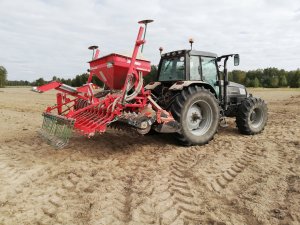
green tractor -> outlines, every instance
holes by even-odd
[[[160,48],[161,54],[161,59],[158,68],[158,73],[155,81],[146,85],[145,89],[152,91],[152,98],[163,108],[171,112],[173,116],[180,126],[176,134],[176,138],[184,145],[202,145],[207,143],[212,140],[218,129],[218,125],[227,126],[225,117],[235,117],[237,127],[240,133],[248,135],[253,135],[261,132],[264,128],[267,122],[267,106],[263,99],[251,96],[243,85],[228,81],[227,64],[228,59],[233,57],[235,66],[239,66],[239,54],[224,55],[219,57],[215,53],[192,50],[180,50],[162,54],[162,48]],[[223,65],[223,70],[218,69]]]

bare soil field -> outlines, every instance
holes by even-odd
[[[213,141],[204,146],[183,147],[176,144],[171,135],[161,135],[131,136],[127,133],[110,130],[106,134],[89,139],[75,135],[68,146],[61,150],[56,150],[39,138],[37,132],[42,122],[41,114],[47,105],[55,102],[55,92],[40,94],[34,93],[26,88],[0,88],[0,224],[7,225],[34,224],[95,225],[124,224],[170,224],[177,225],[208,224],[212,225],[239,224],[255,225],[260,224],[300,224],[300,91],[284,89],[251,89],[254,95],[260,96],[268,102],[269,114],[269,121],[263,133],[253,136],[245,136],[238,133],[234,119],[229,119],[229,127],[220,129]]]

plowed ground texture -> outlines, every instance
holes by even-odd
[[[128,224],[132,225],[145,224],[160,224],[185,225],[208,224],[212,225],[239,224],[255,225],[260,224],[278,224],[282,225],[293,224],[300,224],[300,91],[295,89],[256,89],[250,90],[255,96],[259,96],[267,100],[269,111],[269,120],[265,129],[261,134],[250,136],[240,135],[235,124],[235,119],[229,119],[227,128],[220,128],[214,139],[208,145],[187,147],[179,146],[171,134],[157,134],[138,136],[125,132],[110,130],[106,133],[90,139],[76,135],[72,137],[68,146],[60,150],[56,150],[41,139],[36,132],[41,128],[42,118],[41,114],[45,107],[55,102],[55,92],[41,94],[33,93],[27,88],[6,88],[0,90],[0,225],[36,224],[93,225]]]

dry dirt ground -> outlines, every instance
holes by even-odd
[[[234,120],[229,120],[229,127],[220,129],[214,140],[205,146],[181,147],[174,142],[171,135],[150,135],[142,137],[132,137],[128,134],[111,131],[92,139],[77,137],[72,138],[67,148],[58,151],[49,146],[38,137],[37,132],[42,123],[41,111],[56,99],[54,93],[37,94],[23,88],[0,89],[0,224],[10,225],[31,224],[82,224],[87,225],[132,224],[176,224],[180,225],[197,224],[223,225],[228,224],[300,224],[300,91],[279,89],[265,90],[253,90],[254,94],[266,98],[269,108],[269,121],[264,133],[253,136],[243,136],[238,133]]]

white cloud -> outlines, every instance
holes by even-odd
[[[5,66],[8,71],[8,79],[22,79],[33,80],[42,76],[49,80],[53,75],[64,76],[68,78],[86,71],[91,54],[87,49],[88,45],[95,44],[100,46],[102,56],[111,52],[131,51],[138,29],[137,21],[146,18],[153,18],[156,22],[149,25],[144,55],[151,60],[153,64],[157,64],[159,59],[158,47],[163,46],[166,51],[189,48],[188,38],[193,37],[195,41],[194,49],[210,51],[220,54],[235,53],[241,53],[241,62],[240,69],[253,69],[273,66],[286,69],[295,69],[300,67],[300,33],[299,29],[300,21],[300,2],[292,0],[281,1],[261,0],[194,1],[164,0],[147,1],[135,0],[130,1],[112,0],[72,0],[29,0],[25,1],[17,0],[0,0],[0,64]]]

